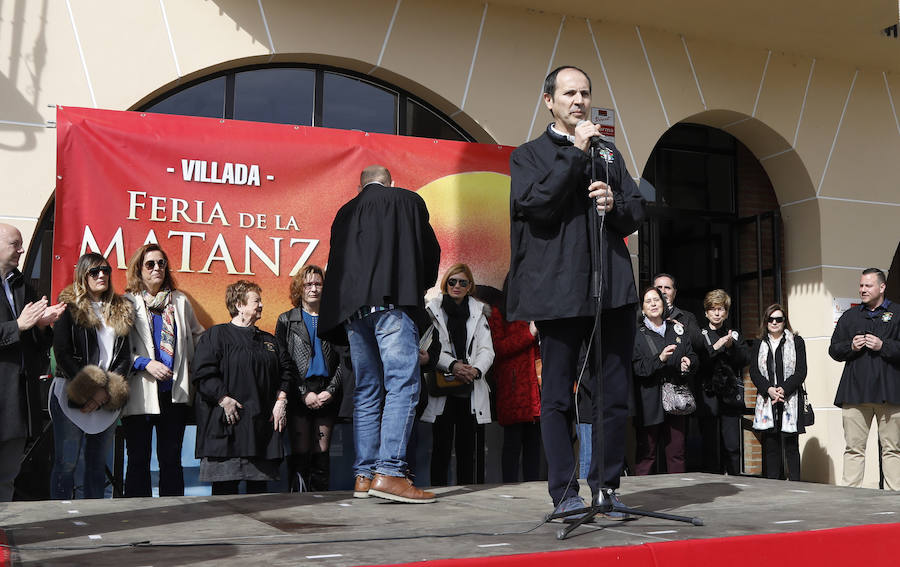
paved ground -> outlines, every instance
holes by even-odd
[[[0,525],[15,548],[14,558],[22,565],[158,566],[163,565],[304,565],[331,566],[392,563],[444,558],[490,556],[581,548],[642,544],[646,542],[789,532],[900,521],[900,493],[697,473],[624,478],[620,494],[626,506],[702,518],[703,527],[644,517],[626,522],[601,521],[578,529],[567,541],[556,540],[559,523],[542,523],[551,507],[545,483],[440,488],[438,503],[426,505],[402,505],[375,499],[352,499],[350,492],[237,496],[26,502],[0,504]]]

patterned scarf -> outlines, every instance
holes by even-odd
[[[171,290],[161,290],[155,295],[150,294],[148,291],[144,290],[142,296],[148,310],[161,316],[163,323],[159,348],[162,360],[161,360],[169,369],[173,369],[174,363],[175,337],[175,328],[174,305],[171,298]],[[151,336],[153,336],[153,322],[152,317],[148,317],[148,323],[150,327]]]
[[[798,403],[799,389],[785,400],[782,420],[781,431],[787,433],[797,432]],[[796,365],[796,354],[793,334],[785,328],[783,336],[784,340],[783,353],[783,376],[785,381],[794,374]],[[768,337],[761,341],[759,351],[757,363],[761,375],[774,385],[775,376],[769,377],[768,356],[770,350],[774,353],[778,346],[769,344],[772,338]],[[766,400],[769,400],[768,394],[764,392]]]

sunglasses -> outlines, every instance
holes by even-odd
[[[99,266],[91,268],[87,272],[89,276],[93,278],[97,278],[101,273],[108,277],[111,273],[111,267],[107,265],[108,266]]]
[[[168,262],[164,259],[157,260],[146,260],[143,265],[146,270],[151,271],[157,266],[162,270],[165,270]]]
[[[469,284],[469,281],[464,279],[450,278],[447,282],[448,287],[454,287],[458,285],[463,288],[467,288]]]
[[[780,317],[768,317],[767,319],[768,323],[783,323],[785,318],[782,316],[778,316]]]

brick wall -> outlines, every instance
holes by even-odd
[[[770,211],[779,207],[777,198],[768,176],[755,156],[741,143],[737,141],[736,158],[736,188],[738,216],[742,218]],[[776,301],[774,290],[774,279],[766,276],[763,280],[762,306],[759,301],[758,283],[756,279],[740,282],[740,295],[741,333],[748,338],[757,338],[761,313],[767,306]],[[762,250],[762,268],[767,269],[772,267],[772,231],[771,220],[765,220],[761,226],[761,246],[757,246],[757,233],[755,224],[747,224],[740,227],[738,245],[738,270],[740,274],[757,271],[758,248]],[[762,474],[762,452],[758,437],[752,430],[745,429],[743,433],[744,441],[744,472],[748,474]],[[749,378],[749,373],[745,372],[744,379],[747,407],[754,407],[757,392]],[[778,244],[781,250],[781,258],[784,259],[783,238]],[[782,302],[783,297],[776,300]]]

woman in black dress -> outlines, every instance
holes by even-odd
[[[192,378],[196,391],[197,437],[196,454],[201,460],[199,481],[212,483],[212,494],[237,494],[240,481],[246,481],[246,493],[265,493],[267,481],[278,479],[278,470],[283,457],[282,436],[286,423],[286,404],[295,371],[290,358],[278,345],[273,335],[255,327],[262,313],[261,287],[246,280],[240,280],[228,286],[226,293],[226,305],[232,318],[231,322],[214,326],[203,334],[196,348]]]

